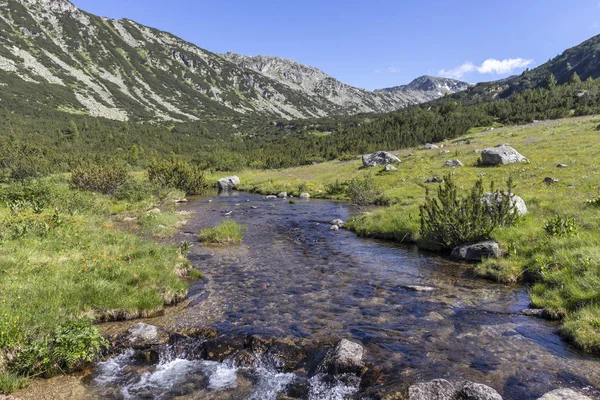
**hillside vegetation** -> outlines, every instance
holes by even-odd
[[[353,181],[370,180],[382,192],[375,202],[390,205],[348,221],[348,227],[363,236],[380,237],[409,243],[420,242],[419,206],[424,204],[427,186],[433,194],[439,184],[424,182],[431,177],[443,177],[450,172],[462,193],[466,193],[478,179],[482,178],[486,187],[493,181],[501,188],[510,176],[515,184],[514,192],[525,200],[530,213],[511,227],[500,227],[491,234],[501,245],[506,257],[486,261],[475,267],[478,274],[502,282],[524,281],[531,285],[530,290],[533,306],[547,309],[549,315],[563,320],[562,333],[580,347],[590,351],[600,352],[600,255],[597,244],[600,239],[600,176],[598,116],[539,122],[523,126],[473,129],[466,135],[456,139],[443,141],[444,148],[432,150],[406,149],[396,152],[401,161],[396,172],[384,172],[382,166],[363,169],[361,161],[334,161],[321,164],[274,171],[244,171],[239,174],[244,190],[270,194],[286,191],[295,195],[307,190],[314,197],[347,199],[347,188]],[[475,150],[498,145],[508,142],[531,162],[497,167],[479,167],[477,161],[480,155]],[[459,158],[465,166],[452,168],[443,166],[446,160]],[[555,183],[544,183],[546,177],[558,179]],[[557,164],[566,164],[566,168],[557,168]]]

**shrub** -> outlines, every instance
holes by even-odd
[[[185,191],[188,195],[202,194],[207,190],[208,186],[204,174],[200,168],[180,160],[164,160],[152,162],[148,169],[149,181],[164,188],[173,188]]]
[[[431,196],[427,189],[425,204],[420,206],[421,226],[420,233],[424,241],[446,249],[450,249],[461,244],[489,239],[491,233],[497,226],[506,225],[511,225],[518,219],[518,215],[514,207],[511,203],[512,193],[512,183],[510,179],[507,184],[508,190],[504,194],[495,190],[493,198],[500,198],[499,202],[494,202],[490,205],[481,200],[484,194],[482,179],[477,181],[467,196],[459,198],[457,187],[451,174],[444,177],[444,182],[438,189],[437,198]]]
[[[346,192],[352,203],[362,205],[375,204],[383,193],[383,190],[375,184],[371,175],[365,175],[364,179],[353,178],[348,184]]]
[[[72,187],[77,189],[91,191],[111,195],[116,193],[130,178],[128,171],[124,166],[118,165],[96,165],[79,167],[72,171],[71,181],[70,182]]]
[[[102,337],[98,330],[87,317],[69,321],[56,328],[53,336],[36,340],[30,343],[21,351],[17,355],[16,359],[9,365],[9,369],[13,372],[24,376],[43,375],[47,377],[71,371],[82,366],[86,363],[92,362],[101,351],[108,346],[108,342]]]
[[[325,186],[325,190],[328,195],[340,195],[345,193],[347,188],[348,184],[347,182],[340,182],[339,179],[336,179],[335,183],[327,184]]]
[[[243,234],[247,231],[247,227],[231,220],[228,220],[223,222],[219,225],[213,228],[204,229],[200,232],[199,241],[207,243],[223,244],[224,243],[240,243],[243,239]]]
[[[573,235],[577,233],[577,228],[576,223],[574,217],[564,217],[557,215],[550,219],[545,222],[544,229],[548,235],[553,236],[569,236]]]

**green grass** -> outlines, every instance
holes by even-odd
[[[87,317],[97,321],[147,316],[181,299],[187,294],[187,283],[180,278],[188,273],[189,263],[176,247],[164,246],[135,233],[117,228],[117,219],[110,210],[128,209],[132,206],[103,195],[69,189],[62,177],[2,187],[0,199],[0,350],[5,354],[37,354],[47,350],[39,344],[47,342],[69,327],[70,323]],[[178,220],[174,213],[161,213],[160,219],[144,222],[152,233],[158,222],[163,223],[167,232]],[[0,365],[0,372],[7,369],[27,375],[36,372],[20,365],[18,356],[16,364]],[[80,330],[93,334],[96,329],[82,326]],[[58,363],[43,373],[63,364]]]
[[[512,227],[497,228],[492,235],[501,245],[506,257],[496,260],[490,259],[475,267],[477,274],[501,282],[530,281],[533,306],[546,308],[553,316],[564,319],[562,333],[579,347],[589,351],[600,352],[600,249],[600,211],[595,201],[600,195],[600,132],[596,131],[600,117],[584,117],[552,121],[526,126],[471,129],[466,137],[440,143],[446,147],[436,150],[406,149],[394,152],[400,157],[399,171],[392,174],[381,173],[382,167],[374,167],[365,171],[360,161],[335,161],[314,165],[273,171],[249,170],[237,173],[241,180],[240,189],[269,194],[285,191],[295,196],[306,187],[313,198],[346,198],[344,191],[332,191],[331,187],[340,186],[354,178],[362,177],[371,172],[376,185],[384,190],[380,203],[391,204],[347,221],[347,226],[361,235],[410,242],[418,242],[420,225],[419,206],[425,202],[425,186],[435,190],[439,184],[426,184],[425,180],[434,176],[441,177],[451,171],[463,194],[481,177],[486,185],[493,181],[501,188],[511,175],[516,186],[514,191],[527,202],[529,214]],[[531,162],[486,168],[477,166],[479,155],[475,150],[494,146],[507,142]],[[575,226],[564,235],[554,236],[544,229],[545,224],[558,216],[565,220],[573,218]],[[466,166],[454,169],[443,166],[445,160],[459,158]],[[548,185],[542,182],[545,177],[558,178],[559,182]],[[568,168],[556,168],[559,163],[567,164]]]
[[[227,220],[215,227],[203,229],[200,233],[199,237],[199,241],[206,243],[219,244],[228,244],[241,243],[244,235],[248,228],[232,220]]]
[[[18,375],[12,373],[6,372],[0,372],[0,393],[10,394],[15,391],[26,387],[28,383],[28,379]]]

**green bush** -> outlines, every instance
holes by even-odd
[[[69,372],[93,361],[100,352],[108,346],[108,342],[102,337],[98,330],[87,317],[69,321],[57,328],[52,336],[34,340],[18,353],[16,359],[9,364],[9,369],[13,372],[23,376],[42,375],[48,377],[61,373]]]
[[[197,166],[178,160],[153,161],[148,168],[149,181],[164,188],[173,188],[185,191],[189,195],[202,194],[207,190],[208,186],[203,171]]]
[[[348,185],[348,182],[340,182],[339,179],[336,179],[335,183],[327,184],[325,186],[325,190],[328,195],[341,195],[345,193]]]
[[[483,183],[481,179],[476,182],[469,194],[461,198],[458,194],[458,189],[451,175],[447,175],[438,189],[437,198],[431,196],[427,189],[425,204],[420,207],[421,225],[420,234],[425,243],[432,244],[447,250],[462,244],[489,239],[492,232],[496,227],[504,225],[508,226],[514,224],[518,218],[517,211],[511,203],[513,182],[509,179],[506,192],[493,191],[492,199],[499,198],[498,202],[492,201],[492,205],[482,201],[484,194]]]
[[[243,234],[247,231],[247,227],[232,220],[227,220],[213,228],[206,228],[201,231],[199,237],[199,241],[207,243],[221,244],[228,243],[240,243],[243,239]]]
[[[73,170],[70,183],[73,188],[107,194],[111,195],[117,193],[120,188],[130,179],[129,173],[125,167],[120,165],[110,165],[95,165],[79,167]]]
[[[380,187],[376,185],[371,175],[365,175],[363,179],[354,178],[349,181],[346,192],[352,203],[360,205],[376,204],[384,192]]]
[[[544,229],[548,235],[553,236],[569,236],[573,235],[577,233],[577,228],[575,218],[567,216],[568,217],[563,217],[557,214],[554,218],[549,219],[545,222]]]

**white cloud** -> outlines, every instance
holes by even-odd
[[[458,79],[462,78],[466,73],[473,72],[477,72],[481,74],[507,74],[518,68],[524,68],[531,64],[534,60],[519,58],[512,59],[506,59],[502,60],[490,59],[485,60],[479,67],[471,62],[467,62],[451,70],[439,70],[440,75]]]

